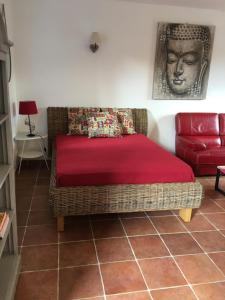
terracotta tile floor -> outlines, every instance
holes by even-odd
[[[65,232],[58,234],[56,230],[56,223],[48,207],[48,196],[49,174],[43,163],[34,161],[23,165],[21,174],[16,176],[16,184],[19,245],[22,256],[22,266],[17,288],[15,300],[70,300],[74,299],[95,300],[225,300],[225,197],[214,190],[214,177],[198,178],[205,188],[205,199],[201,208],[194,211],[191,223],[185,224],[180,220],[176,211],[116,214],[70,217],[66,218]],[[225,189],[225,177],[223,183]]]

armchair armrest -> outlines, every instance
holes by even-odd
[[[186,147],[194,151],[199,151],[204,150],[206,149],[206,145],[203,143],[199,141],[196,141],[196,139],[193,139],[190,137],[176,136],[176,143],[183,147]]]

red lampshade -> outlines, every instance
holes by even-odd
[[[24,115],[28,115],[37,114],[38,112],[36,104],[36,102],[32,100],[28,101],[20,101],[19,104],[19,114]]]

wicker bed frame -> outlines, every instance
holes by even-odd
[[[201,185],[198,181],[194,182],[182,183],[133,184],[112,185],[92,186],[57,187],[55,177],[55,155],[52,147],[56,134],[67,134],[67,125],[68,121],[67,114],[67,108],[63,107],[49,107],[47,111],[48,119],[48,136],[49,154],[52,154],[52,161],[50,187],[50,195],[49,200],[55,217],[57,217],[57,225],[58,231],[64,231],[64,217],[72,215],[83,215],[103,213],[117,213],[142,211],[180,209],[179,216],[186,222],[190,222],[191,218],[192,208],[197,208],[200,206],[203,194],[203,190]],[[132,109],[133,116],[136,132],[147,135],[147,109]]]

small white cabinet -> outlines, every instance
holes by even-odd
[[[45,162],[47,169],[49,169],[47,161],[47,157],[45,151],[45,147],[44,142],[47,137],[47,135],[42,136],[37,134],[37,135],[31,137],[27,136],[27,133],[23,132],[21,132],[16,135],[15,140],[16,141],[21,143],[21,148],[18,153],[19,160],[19,164],[18,173],[20,173],[22,161],[24,159],[30,159],[42,157],[45,161]],[[29,147],[29,142],[33,142],[33,141],[37,143],[37,150],[31,150]]]

